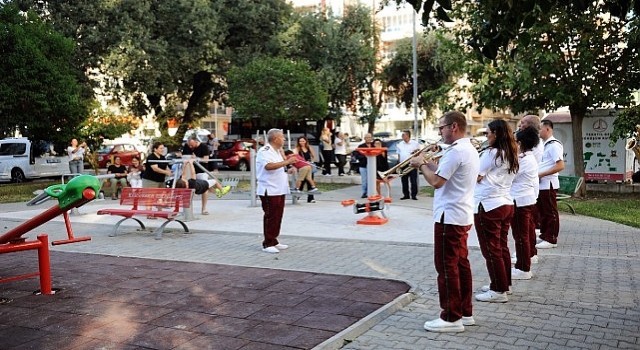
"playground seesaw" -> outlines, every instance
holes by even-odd
[[[80,237],[74,237],[68,212],[72,209],[79,207],[95,199],[100,189],[100,179],[90,175],[81,175],[72,179],[66,184],[60,184],[47,187],[42,193],[31,200],[26,204],[30,206],[40,204],[52,198],[57,199],[59,203],[12,229],[0,236],[0,254],[30,250],[38,250],[39,271],[22,275],[0,278],[0,283],[20,280],[40,276],[40,293],[49,295],[55,293],[52,288],[48,242],[48,235],[44,234],[37,235],[37,240],[29,240],[23,236],[36,228],[62,214],[63,216],[67,233],[67,239],[52,241],[52,245],[59,245],[87,241],[92,238],[88,236]]]

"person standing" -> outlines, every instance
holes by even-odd
[[[147,156],[146,165],[142,174],[142,186],[145,188],[165,188],[165,176],[171,176],[172,172],[168,167],[168,163],[164,162],[166,159],[164,155],[165,147],[161,142],[155,142],[152,146],[152,152]]]
[[[427,331],[438,332],[463,332],[465,327],[476,324],[472,314],[472,278],[467,245],[468,232],[473,224],[473,189],[477,180],[479,165],[478,153],[468,138],[465,138],[467,124],[464,113],[456,111],[449,111],[439,121],[439,132],[445,143],[450,144],[437,164],[431,161],[425,161],[423,157],[413,157],[409,165],[422,171],[424,177],[429,184],[435,188],[433,205],[434,233],[434,263],[438,275],[437,282],[440,306],[442,310],[439,318],[425,322],[424,327]]]
[[[490,279],[490,286],[482,288],[483,292],[475,295],[475,299],[482,302],[506,302],[511,283],[511,258],[508,246],[508,235],[511,221],[514,215],[513,200],[510,194],[513,180],[519,168],[517,147],[511,127],[503,120],[494,120],[488,124],[488,131],[487,135],[489,146],[480,156],[480,167],[477,182],[474,193],[474,220],[481,252],[486,261],[486,265]]]
[[[367,157],[356,150],[352,155],[357,157],[358,161],[358,167],[361,179],[361,185],[362,193],[361,198],[367,198],[368,194],[367,163]],[[364,135],[364,143],[360,144],[357,148],[373,148],[373,139],[372,134],[368,133]]]
[[[344,133],[338,132],[334,142],[335,147],[334,149],[334,153],[337,160],[338,176],[344,176],[345,172],[344,167],[346,164],[347,150],[347,142],[345,139]]]
[[[209,159],[209,149],[206,144],[202,143],[198,138],[197,135],[192,135],[187,141],[182,150],[182,155],[191,156],[191,158],[197,159],[203,167],[207,168]],[[195,179],[207,181],[209,179],[209,175],[199,166],[193,166],[193,163],[191,168],[195,168]],[[201,193],[201,215],[209,215],[209,212],[206,210],[208,198],[208,191]]]
[[[313,169],[311,174],[311,178],[314,179],[314,175],[316,171],[316,168],[314,163],[316,156],[314,151],[312,147],[310,147],[308,140],[305,136],[300,136],[297,140],[294,152],[295,153],[303,156],[304,160],[313,166]],[[301,192],[306,184],[307,192],[313,187],[310,182],[304,181],[299,189]],[[316,203],[315,198],[312,194],[308,194],[307,199],[307,203]]]
[[[127,170],[126,166],[122,165],[120,156],[114,156],[114,164],[109,165],[107,170],[107,174],[112,174],[115,176],[109,179],[110,185],[112,191],[111,198],[114,200],[118,198],[117,194],[118,190],[118,183],[123,188],[127,186]]]
[[[207,145],[209,152],[209,154],[212,159],[217,159],[218,155],[219,139],[215,136],[216,135],[212,133],[208,135],[208,138]],[[216,171],[218,170],[218,166],[217,162],[213,161],[215,162],[210,162],[210,166],[207,168],[213,170],[211,171]]]
[[[285,197],[289,192],[287,166],[296,162],[295,158],[286,159],[284,155],[283,148],[285,140],[282,130],[278,129],[270,129],[267,134],[267,144],[259,149],[256,159],[257,183],[257,192],[261,200],[262,208],[264,212],[263,223],[263,229],[264,239],[262,244],[264,253],[277,253],[288,248],[287,245],[279,243],[278,238],[280,232],[282,219],[284,211]]]
[[[322,148],[323,166],[324,164],[323,175],[331,176],[331,165],[333,158],[333,150],[332,146],[331,133],[329,128],[323,128],[321,134],[320,139]]]
[[[516,134],[516,139],[519,149],[519,169],[513,181],[510,193],[514,201],[514,215],[511,222],[512,233],[515,243],[515,265],[511,272],[512,279],[519,280],[526,280],[532,278],[531,267],[533,256],[531,249],[531,236],[535,242],[535,226],[532,217],[537,198],[539,182],[538,179],[538,165],[532,150],[536,147],[540,140],[537,131],[532,127],[528,127],[520,130]]]
[[[400,163],[411,157],[417,151],[421,148],[419,143],[415,140],[411,140],[411,132],[405,129],[402,133],[402,140],[397,143],[398,158]],[[410,199],[417,200],[418,186],[418,173],[417,169],[413,169],[406,175],[401,177],[403,197],[399,198],[402,200]]]
[[[553,137],[553,122],[549,120],[543,120],[540,132],[540,136],[543,140],[544,150],[541,161],[539,165],[539,188],[540,188],[537,205],[538,212],[540,216],[540,229],[541,233],[540,237],[541,241],[536,246],[537,249],[545,249],[557,247],[557,240],[559,232],[559,217],[556,198],[559,185],[559,180],[558,173],[564,169],[563,146],[561,142]]]
[[[84,168],[84,158],[87,146],[85,142],[79,145],[77,139],[72,139],[69,147],[67,147],[67,151],[69,159],[69,168],[71,174],[81,174]]]

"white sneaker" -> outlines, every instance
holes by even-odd
[[[475,295],[475,300],[483,302],[487,302],[504,303],[508,301],[507,293],[506,292],[502,293],[494,292],[496,291],[489,290],[489,291],[478,294]]]
[[[271,246],[262,249],[263,252],[275,254],[280,252],[275,246]]]
[[[535,229],[535,233],[536,237],[539,237],[541,233],[540,229]]]
[[[319,191],[316,187],[314,187],[309,190],[307,191],[310,193],[315,193]]]
[[[533,255],[535,256],[532,256],[530,262],[531,260],[531,264],[536,264],[540,261],[539,260],[537,255]]]
[[[514,265],[515,265],[517,261],[517,257],[515,251],[513,254],[512,252],[511,259],[511,264]]]
[[[481,291],[483,292],[487,292],[490,291],[490,287],[489,285],[485,285],[481,287]],[[505,292],[509,295],[513,294],[512,287],[513,286],[509,286],[509,288],[507,292]]]
[[[555,244],[542,240],[543,241],[539,243],[534,246],[538,249],[543,249],[556,248],[557,246],[557,244]]]
[[[530,271],[523,271],[516,268],[512,268],[511,271],[511,275],[513,280],[528,280],[532,278],[532,272]]]
[[[463,316],[461,320],[462,320],[462,324],[465,326],[472,326],[476,325],[475,318],[474,320],[473,316],[469,316],[467,317]]]
[[[284,244],[279,244],[275,245],[275,248],[279,250],[285,250],[289,248],[289,246]]]
[[[433,332],[464,332],[464,326],[461,319],[454,322],[449,322],[443,320],[439,318],[437,319],[425,322],[424,327],[425,330]]]

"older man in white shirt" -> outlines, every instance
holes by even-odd
[[[399,162],[402,162],[412,157],[414,153],[421,148],[420,144],[415,140],[411,140],[411,132],[405,129],[402,133],[402,141],[398,142],[397,147]],[[401,178],[403,196],[399,199],[405,200],[410,198],[417,201],[418,185],[418,173],[417,169],[413,169],[406,175]]]
[[[278,253],[282,250],[287,249],[287,245],[279,243],[278,238],[280,231],[282,219],[284,211],[285,197],[289,192],[288,177],[286,170],[287,166],[296,162],[296,158],[293,157],[288,159],[284,157],[283,148],[285,138],[281,129],[270,129],[267,134],[267,145],[261,147],[257,154],[256,162],[257,178],[257,194],[259,195],[264,213],[263,222],[263,230],[264,236],[263,247],[263,251],[267,253]]]

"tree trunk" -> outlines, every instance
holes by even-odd
[[[578,104],[570,105],[569,111],[570,110],[572,124],[573,144],[574,168],[575,176],[584,178],[584,167],[583,144],[582,124],[587,110],[586,105]],[[583,197],[586,195],[586,182],[583,182],[577,194],[578,196]]]

